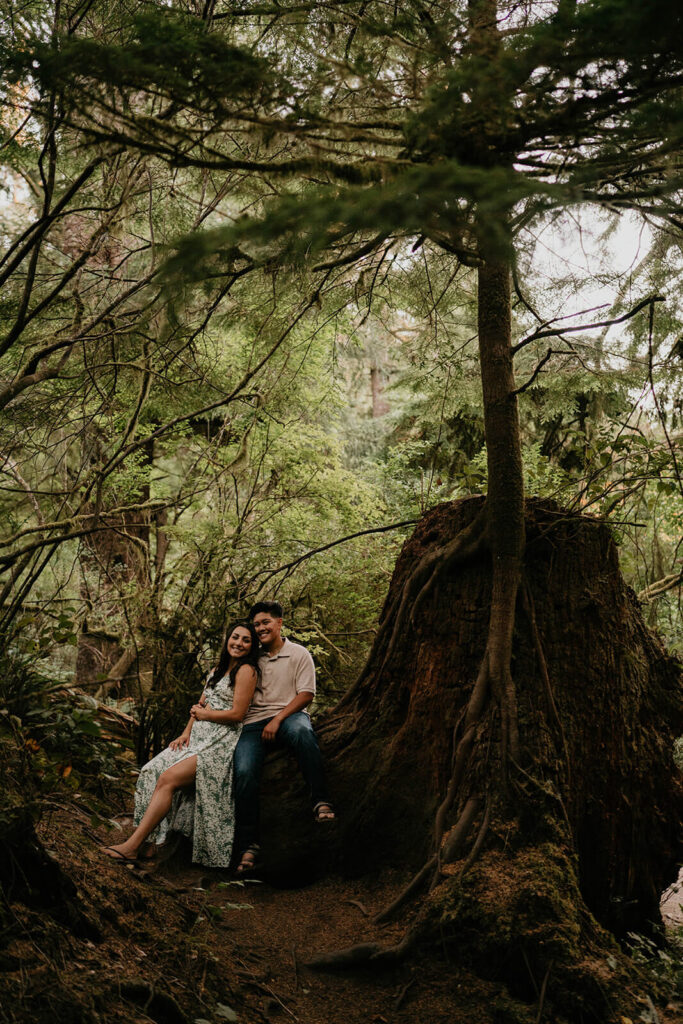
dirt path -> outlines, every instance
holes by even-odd
[[[111,842],[115,833],[93,825],[76,804],[72,809],[59,808],[40,826],[40,838],[77,887],[71,914],[13,905],[16,938],[0,957],[0,1003],[14,1007],[8,1021],[96,1023],[100,1022],[176,1024],[289,1021],[305,1024],[454,1024],[489,1024],[502,1019],[494,1009],[505,997],[499,986],[480,981],[444,959],[443,952],[389,969],[367,968],[335,973],[314,971],[305,965],[314,954],[372,940],[391,945],[401,937],[404,925],[374,926],[370,917],[393,897],[405,880],[389,872],[382,878],[355,882],[332,878],[295,891],[278,890],[258,881],[236,883],[225,873],[185,867],[179,871],[153,865],[139,869],[117,864],[100,853],[97,842]]]

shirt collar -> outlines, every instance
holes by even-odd
[[[275,655],[271,655],[267,650],[264,650],[263,655],[267,660],[272,661],[282,657],[289,658],[291,653],[288,649],[290,643],[286,637],[283,640],[283,645]]]

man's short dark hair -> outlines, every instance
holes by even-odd
[[[260,601],[253,605],[250,610],[248,616],[249,620],[253,621],[256,615],[260,613],[265,613],[277,618],[283,618],[283,609],[280,603],[276,601]]]

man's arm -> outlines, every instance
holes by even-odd
[[[314,693],[310,691],[302,690],[264,727],[261,738],[265,741],[272,741],[275,739],[281,723],[288,717],[296,712],[301,711],[309,705],[314,698]]]

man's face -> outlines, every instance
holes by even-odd
[[[283,618],[275,618],[270,613],[264,612],[260,612],[254,618],[253,623],[256,632],[262,645],[266,647],[275,642],[280,638]]]

